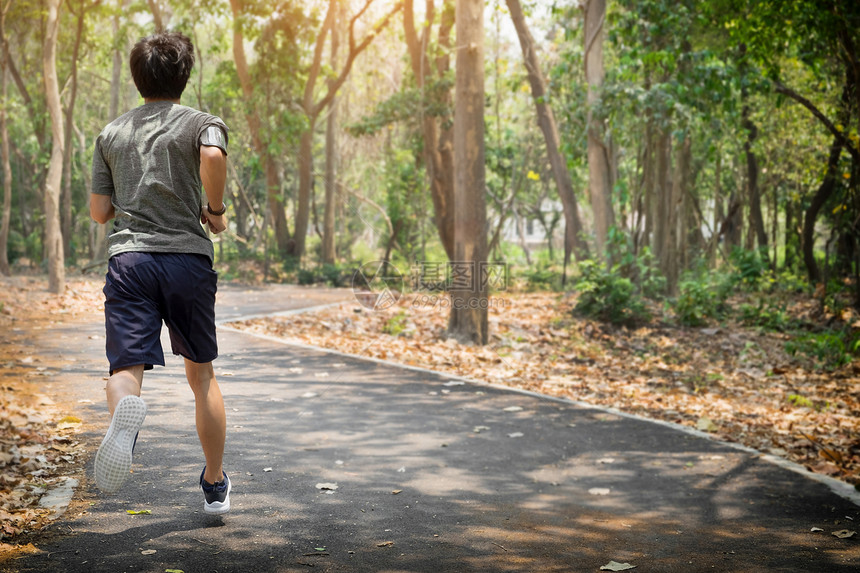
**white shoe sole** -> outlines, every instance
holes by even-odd
[[[99,448],[95,458],[95,475],[96,483],[99,489],[107,493],[114,493],[119,489],[128,477],[131,469],[132,461],[132,452],[136,435],[143,424],[147,411],[146,404],[141,398],[131,395],[121,399],[116,408],[109,428]]]
[[[230,492],[232,488],[232,482],[228,480],[227,489],[227,494],[223,502],[215,502],[209,503],[204,500],[204,512],[213,515],[223,514],[230,511]]]

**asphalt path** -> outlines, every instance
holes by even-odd
[[[228,435],[224,465],[233,482],[232,511],[223,517],[205,516],[198,481],[203,462],[194,427],[193,397],[185,381],[181,359],[168,355],[168,366],[146,373],[142,395],[150,410],[136,447],[133,474],[117,495],[102,495],[93,484],[91,456],[79,475],[80,485],[67,511],[34,542],[39,551],[0,564],[3,571],[34,572],[385,572],[548,572],[597,571],[611,562],[631,564],[638,571],[860,571],[860,534],[842,540],[833,532],[860,530],[860,512],[849,491],[772,462],[764,456],[668,424],[656,423],[585,405],[463,381],[451,377],[252,336],[223,327],[219,333],[220,358],[214,364],[226,401]],[[33,339],[48,365],[43,390],[84,418],[83,442],[96,448],[109,422],[103,396],[105,362],[102,319],[97,314],[56,322]],[[349,301],[349,291],[274,287],[247,288],[227,285],[219,292],[218,315],[221,321]]]

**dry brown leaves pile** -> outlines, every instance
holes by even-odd
[[[35,380],[50,373],[48,367],[28,339],[33,328],[68,314],[92,310],[98,292],[92,281],[72,281],[62,296],[52,296],[47,293],[45,281],[39,278],[17,277],[0,281],[0,396],[0,553],[5,546],[1,543],[21,533],[38,530],[53,517],[51,510],[40,505],[44,495],[65,480],[65,475],[75,472],[75,463],[83,452],[75,436],[81,425],[81,419],[63,413],[63,408],[39,392]]]
[[[815,471],[856,484],[860,481],[860,388],[857,384],[860,366],[852,365],[828,374],[785,352],[786,335],[732,325],[720,328],[681,328],[655,324],[635,329],[613,327],[573,316],[574,297],[554,294],[512,294],[495,299],[489,314],[491,339],[486,347],[463,346],[445,338],[448,312],[444,298],[421,296],[405,296],[387,311],[369,311],[356,304],[346,304],[310,314],[254,320],[236,324],[239,328],[363,356],[388,360],[488,382],[615,408],[622,411],[694,427],[721,438],[795,461]]]

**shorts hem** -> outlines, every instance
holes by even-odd
[[[165,362],[162,360],[128,360],[109,366],[109,375],[112,376],[116,370],[142,365],[144,366],[144,371],[148,371],[153,369],[155,365],[161,366],[165,366]]]

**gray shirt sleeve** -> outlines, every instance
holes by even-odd
[[[112,173],[102,154],[101,147],[101,136],[96,141],[94,148],[92,167],[92,188],[91,193],[101,195],[113,196],[114,192],[114,186]]]

